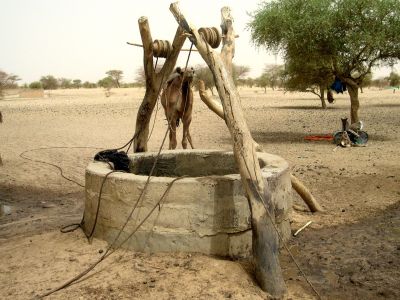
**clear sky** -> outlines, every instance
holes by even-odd
[[[114,69],[124,70],[124,82],[133,82],[137,69],[143,66],[143,53],[141,48],[126,45],[127,41],[141,43],[137,20],[142,16],[147,16],[153,39],[166,39],[172,41],[178,25],[168,8],[172,0],[62,0],[0,0],[0,70],[19,75],[24,83],[38,80],[41,76],[50,74],[56,77],[96,81],[104,77],[107,70]],[[224,6],[230,6],[235,20],[235,30],[240,36],[236,41],[236,54],[233,63],[250,66],[251,71],[250,76],[255,77],[259,75],[266,64],[283,63],[280,59],[262,49],[257,49],[251,44],[249,31],[246,30],[246,25],[250,20],[249,13],[256,9],[261,0],[180,0],[180,6],[187,19],[197,28],[214,26],[220,28],[220,9]],[[191,56],[190,65],[202,63],[200,56],[194,52]],[[187,57],[187,52],[181,52],[178,65],[184,65]],[[191,44],[187,41],[184,47],[188,48]]]
[[[104,77],[107,70],[119,69],[124,71],[126,83],[134,80],[137,69],[143,66],[143,49],[127,45],[127,41],[141,43],[137,20],[142,16],[148,17],[153,39],[166,39],[172,41],[176,31],[177,23],[169,10],[170,0],[147,0],[143,1],[123,0],[106,1],[102,0],[1,0],[0,19],[0,70],[19,75],[24,83],[38,80],[41,76],[51,74],[57,77],[95,81]],[[235,21],[235,29],[240,36],[237,40],[234,62],[241,65],[248,65],[252,70],[250,75],[258,76],[265,64],[275,63],[275,57],[261,49],[257,50],[250,43],[249,32],[245,30],[246,24],[249,20],[248,12],[256,10],[258,0],[237,0],[233,1],[209,0],[198,1],[190,0],[181,0],[180,5],[181,9],[191,23],[198,28],[215,26],[219,28],[220,22],[220,9],[227,5],[231,7]],[[192,53],[190,64],[194,65],[203,62],[197,53]],[[188,52],[181,52],[178,64],[184,65]],[[191,45],[186,41],[185,48]]]

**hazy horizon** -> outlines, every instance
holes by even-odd
[[[0,69],[8,73],[17,74],[21,79],[20,84],[39,80],[41,76],[52,75],[58,78],[80,79],[84,81],[96,82],[106,76],[105,72],[112,69],[122,70],[124,74],[124,82],[133,82],[138,69],[143,67],[143,53],[141,48],[127,45],[126,41],[141,43],[137,20],[142,16],[148,17],[151,32],[153,39],[166,39],[172,41],[176,31],[177,23],[169,10],[170,0],[150,0],[142,2],[123,0],[116,1],[94,0],[79,1],[75,0],[37,0],[33,1],[15,0],[3,0],[0,15],[0,39],[2,43],[0,50]],[[278,56],[268,53],[263,49],[258,49],[251,43],[250,32],[245,28],[250,19],[249,13],[256,9],[261,0],[250,0],[246,1],[210,0],[199,1],[181,0],[180,6],[187,19],[197,28],[204,27],[220,27],[220,9],[224,6],[230,6],[235,20],[234,28],[239,37],[236,41],[235,64],[250,67],[249,77],[258,77],[267,64],[284,63]],[[192,53],[189,65],[205,64],[197,53]],[[390,71],[389,67],[374,71],[374,77],[387,76]],[[187,52],[181,52],[177,65],[184,65],[187,58]],[[187,40],[183,48],[189,48],[190,44]]]

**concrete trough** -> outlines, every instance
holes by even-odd
[[[194,252],[235,257],[247,257],[251,252],[251,238],[250,211],[248,202],[244,195],[241,182],[232,152],[209,150],[176,150],[162,152],[150,182],[132,217],[120,236],[119,241],[124,240],[136,227],[156,204],[172,180],[183,175],[189,176],[175,182],[160,207],[155,210],[149,218],[127,242],[124,247],[137,251],[150,252]],[[157,153],[138,153],[130,155],[131,165],[131,173],[114,173],[109,176],[104,184],[94,237],[112,242],[124,224],[144,187]],[[290,175],[287,162],[279,156],[266,153],[258,153],[259,161],[264,181],[268,186],[275,208],[276,223],[284,239],[289,239],[291,233],[289,219],[292,204]],[[111,168],[106,162],[91,162],[86,169],[86,197],[84,217],[84,230],[89,234],[93,227],[98,204],[98,198],[102,181]]]

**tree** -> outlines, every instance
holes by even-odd
[[[387,79],[389,80],[389,83],[391,87],[399,87],[400,83],[400,78],[399,74],[396,73],[392,71]]]
[[[82,81],[79,79],[74,79],[73,82],[72,87],[73,85],[73,89],[74,88],[80,89],[78,88],[82,87]]]
[[[110,89],[114,87],[116,87],[116,83],[115,83],[114,79],[109,76],[106,77],[98,81],[97,85],[106,89]]]
[[[325,95],[325,91],[329,91],[329,87],[334,80],[334,78],[329,67],[317,64],[312,61],[301,61],[288,58],[286,61],[284,73],[284,87],[286,91],[290,91],[309,92],[319,97],[321,101],[321,105],[323,109],[326,109]]]
[[[388,79],[386,78],[380,77],[382,78],[379,78],[372,80],[371,85],[380,89],[382,89],[390,85]]]
[[[367,74],[364,78],[361,84],[360,85],[360,92],[363,93],[363,88],[366,87],[370,87],[372,83],[372,76],[373,78],[372,72],[371,72]]]
[[[281,65],[266,65],[262,74],[256,81],[257,82],[257,86],[262,87],[264,88],[264,92],[266,93],[266,87],[270,87],[274,90],[277,86],[281,86],[283,81],[284,69],[285,68]]]
[[[41,82],[40,81],[37,81],[30,83],[29,86],[30,89],[42,89],[43,87]]]
[[[18,76],[13,74],[9,74],[5,72],[0,70],[0,99],[3,95],[3,94],[4,89],[13,89],[18,87],[17,83],[16,82],[20,80],[21,80]]]
[[[9,76],[8,74],[7,83],[7,88],[13,89],[18,88],[17,80],[18,81],[22,80],[17,75],[11,74],[10,74]]]
[[[279,87],[283,85],[284,70],[284,66],[282,65],[267,65],[264,69],[264,73],[267,74],[268,82],[269,80],[269,85],[273,90],[277,87]]]
[[[0,100],[3,96],[3,90],[5,89],[7,81],[8,74],[0,70]]]
[[[42,85],[43,89],[48,90],[56,89],[59,87],[59,83],[55,77],[51,75],[46,75],[48,76],[42,76],[40,80],[40,81]]]
[[[59,86],[60,88],[65,89],[71,88],[72,85],[71,80],[72,79],[63,78],[59,78],[58,80]]]
[[[397,0],[322,0],[318,1],[308,0],[278,0],[270,2],[264,2],[260,8],[252,14],[252,20],[249,25],[253,42],[259,46],[264,46],[269,50],[280,51],[286,60],[291,60],[311,62],[317,65],[329,66],[332,74],[346,84],[350,97],[351,108],[350,113],[352,123],[359,121],[359,105],[358,90],[366,75],[370,72],[372,67],[378,64],[385,65],[393,65],[400,57],[400,37],[398,33],[400,26],[400,7]]]
[[[212,73],[208,67],[208,66],[201,65],[197,65],[194,69],[195,69],[195,74],[194,83],[196,87],[198,85],[198,81],[201,80],[204,82],[205,86],[206,89],[210,89],[210,90],[213,96],[214,94],[214,89],[215,85],[214,80]]]
[[[265,73],[263,73],[260,77],[256,79],[256,82],[257,86],[264,88],[264,93],[266,93],[266,89],[269,85],[269,78],[267,74]]]
[[[97,86],[97,84],[96,83],[92,83],[88,81],[86,81],[82,84],[83,88],[96,88]]]
[[[119,70],[110,70],[105,73],[114,81],[114,86],[118,88],[120,87],[122,76],[123,78],[123,71]]]
[[[250,68],[247,66],[237,65],[233,64],[232,71],[233,72],[232,76],[235,83],[236,84],[240,81],[238,80],[243,80],[246,75],[250,72]]]
[[[140,67],[136,70],[135,85],[140,87],[144,87],[146,83],[146,77],[144,69],[141,67]],[[160,72],[163,66],[162,64],[158,64],[156,67],[155,72],[158,73]]]
[[[205,84],[206,89],[210,89],[213,95],[214,95],[214,89],[215,85],[214,80],[212,73],[208,67],[203,65],[198,65],[194,67],[195,71],[195,77],[194,81],[196,86],[197,86],[199,80],[202,80]],[[248,73],[251,69],[247,66],[235,65],[233,63],[232,68],[232,76],[236,84],[239,84],[244,78]]]

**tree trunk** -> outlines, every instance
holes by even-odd
[[[233,143],[233,148],[236,162],[241,176],[243,188],[246,194],[251,210],[251,218],[253,238],[253,255],[255,262],[255,274],[261,288],[275,297],[281,297],[285,294],[286,290],[278,258],[279,246],[277,233],[274,227],[274,208],[269,195],[267,186],[263,181],[257,155],[251,135],[246,123],[241,106],[240,98],[232,78],[230,68],[232,58],[234,54],[234,34],[232,26],[233,19],[230,17],[230,8],[222,8],[221,13],[223,22],[222,26],[224,37],[224,43],[221,53],[221,57],[215,53],[199,34],[197,30],[190,26],[180,11],[177,3],[172,3],[170,9],[177,21],[188,34],[190,34],[189,38],[194,44],[205,61],[212,71],[216,85],[224,110],[226,123],[229,129]],[[229,61],[227,65],[223,62]]]
[[[347,81],[347,87],[350,97],[351,107],[350,112],[351,120],[351,124],[359,121],[359,114],[358,116],[359,110],[359,106],[358,89],[358,85],[350,84]]]
[[[320,96],[321,104],[323,109],[326,109],[327,107],[325,100],[325,88],[322,86],[318,87],[320,88]]]
[[[172,71],[176,63],[178,56],[186,38],[183,34],[183,30],[178,26],[172,46],[172,51],[166,59],[164,65],[158,73],[154,70],[153,63],[153,43],[147,18],[142,16],[138,21],[143,47],[143,54],[144,68],[146,80],[146,93],[137,113],[135,135],[133,151],[136,152],[146,152],[149,132],[149,126],[152,113],[162,86],[168,78]]]

